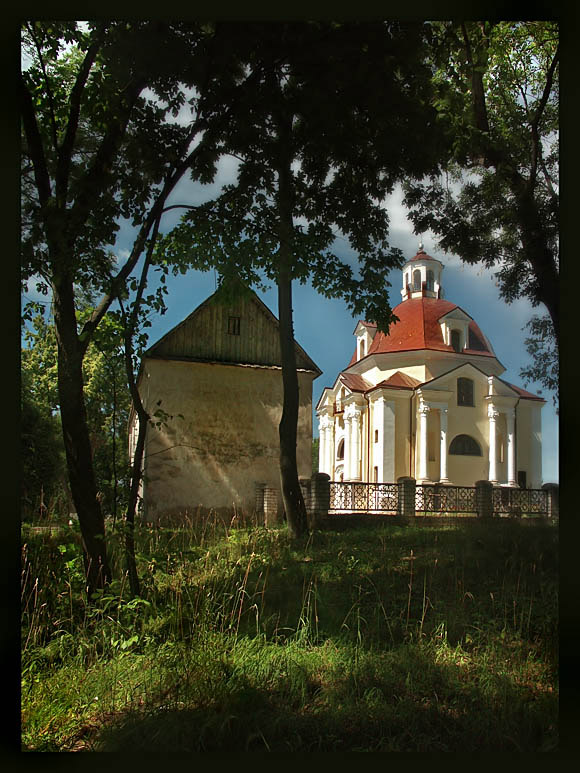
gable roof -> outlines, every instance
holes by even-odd
[[[397,371],[387,379],[378,383],[373,389],[384,388],[413,389],[422,384],[422,382],[400,371]]]
[[[534,394],[503,379],[496,377],[501,381],[512,389],[523,399],[527,399],[545,402],[547,401],[542,397]]]
[[[220,287],[181,322],[165,334],[144,353],[144,358],[156,358],[203,362],[219,362],[231,364],[256,365],[280,367],[282,363],[279,338],[279,321],[252,289],[244,285],[233,295]],[[313,372],[318,376],[322,372],[300,345],[294,341],[297,369]],[[239,330],[236,335],[228,332],[231,317],[239,319]]]

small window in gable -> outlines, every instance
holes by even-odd
[[[458,406],[465,406],[474,407],[474,382],[470,379],[461,377],[457,379],[457,402]]]
[[[460,434],[455,437],[452,441],[449,448],[449,455],[458,455],[481,456],[482,454],[480,446],[474,438],[468,435]]]
[[[240,335],[240,316],[230,316],[228,319],[228,334],[233,335]]]
[[[364,339],[360,339],[359,350],[359,359],[362,359],[365,355],[365,343]]]

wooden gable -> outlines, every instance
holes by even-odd
[[[253,291],[247,290],[233,297],[218,290],[203,303],[182,322],[164,336],[145,353],[146,357],[270,366],[281,366],[281,358],[278,328],[278,320]],[[302,348],[295,342],[297,368],[322,373]]]

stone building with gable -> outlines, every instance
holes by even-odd
[[[246,288],[234,295],[221,288],[144,353],[138,379],[138,388],[146,409],[157,426],[148,425],[141,494],[143,518],[149,522],[158,522],[168,516],[197,513],[199,509],[254,510],[257,488],[280,489],[278,425],[281,417],[283,394],[278,320],[253,291]],[[301,477],[310,477],[312,468],[312,382],[321,372],[303,349],[295,342],[299,393],[299,411],[297,453],[298,472]],[[130,417],[129,450],[132,458],[138,430],[137,416]]]

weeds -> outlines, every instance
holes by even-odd
[[[23,530],[22,569],[22,717],[24,749],[34,751],[100,750],[165,751],[551,751],[557,745],[557,529],[542,525],[503,524],[496,530],[478,525],[361,528],[337,532],[316,532],[298,545],[285,530],[241,526],[211,518],[182,527],[137,529],[137,552],[143,597],[131,599],[122,565],[122,541],[117,531],[109,537],[117,580],[91,604],[85,602],[77,530],[65,526],[58,535]]]

